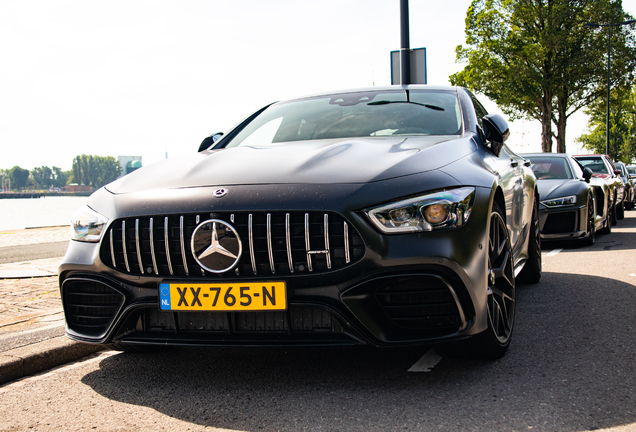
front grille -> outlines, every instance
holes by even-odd
[[[461,318],[457,303],[448,285],[440,278],[432,276],[418,276],[398,279],[382,286],[376,292],[376,298],[393,323],[402,328],[418,329],[445,334],[458,330],[462,324]]]
[[[344,332],[343,327],[335,317],[328,311],[322,308],[306,306],[291,306],[289,311],[279,312],[163,312],[156,309],[146,309],[143,319],[145,330],[151,332],[199,332],[244,333],[274,333],[305,332],[330,334]]]
[[[122,294],[106,285],[95,281],[77,280],[66,281],[63,287],[64,300],[69,327],[77,332],[91,336],[98,336],[102,334],[106,331],[125,299]]]
[[[576,215],[575,210],[570,212],[554,213],[548,214],[546,221],[544,224],[542,231],[545,234],[572,233],[571,232],[575,231]]]
[[[111,225],[102,242],[101,260],[110,267],[126,274],[190,277],[215,277],[219,278],[237,276],[246,277],[311,273],[315,274],[341,269],[360,260],[365,252],[363,241],[353,226],[346,222],[343,217],[335,213],[311,212],[263,212],[259,213],[212,213],[177,215],[163,215],[115,220]],[[200,223],[210,219],[224,220],[235,228],[242,242],[242,252],[237,266],[231,271],[219,274],[209,272],[201,267],[194,258],[190,242],[193,231]]]

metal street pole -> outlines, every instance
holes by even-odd
[[[409,27],[409,11],[408,0],[400,0],[401,37],[400,64],[401,85],[407,85],[411,83],[410,68],[410,50]]]
[[[611,60],[611,30],[612,26],[610,24],[608,27],[609,32],[608,35],[608,51],[607,74],[607,90],[606,129],[606,141],[605,154],[609,156],[610,132],[610,82]]]
[[[606,131],[606,139],[605,154],[609,155],[610,133],[610,88],[611,66],[611,31],[612,27],[617,26],[628,25],[636,23],[636,20],[630,20],[620,23],[610,23],[606,24],[590,23],[585,24],[584,26],[592,28],[607,27],[608,29],[608,49],[607,72],[607,88]]]

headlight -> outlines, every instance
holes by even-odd
[[[374,225],[383,232],[388,234],[435,230],[440,229],[460,227],[466,223],[469,219],[474,201],[475,187],[464,187],[453,189],[429,194],[393,203],[365,211],[367,215]]]
[[[73,240],[89,242],[99,242],[105,229],[108,219],[86,206],[77,211],[73,216],[71,222],[71,239]]]
[[[576,205],[576,197],[577,196],[573,195],[571,196],[563,197],[545,200],[540,202],[545,206],[548,207],[555,207],[572,205]]]

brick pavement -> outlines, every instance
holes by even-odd
[[[0,264],[0,384],[14,380],[79,359],[96,351],[103,350],[103,346],[74,342],[64,336],[64,319],[58,286],[57,269],[63,257],[4,264]],[[7,231],[0,232],[0,254],[3,247],[65,241],[69,239],[68,227]],[[23,277],[30,274],[49,275],[42,277]]]
[[[58,284],[57,270],[62,257],[28,261],[6,264],[0,264],[0,275],[15,273],[30,274],[49,274],[53,276],[4,279],[0,276],[0,337],[5,336],[9,333],[63,324],[63,316]],[[64,241],[69,239],[69,227],[54,227],[22,230],[0,231],[0,247]]]

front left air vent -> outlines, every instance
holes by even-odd
[[[124,302],[125,298],[120,292],[100,282],[88,280],[66,280],[63,285],[62,289],[66,315],[69,328],[81,334],[98,337],[105,333]]]
[[[426,275],[395,279],[379,288],[376,292],[375,296],[378,302],[390,319],[398,326],[404,328],[424,330],[434,334],[441,335],[453,333],[463,326],[463,317],[457,300],[450,286],[439,277]]]
[[[337,213],[327,212],[261,212],[257,213],[218,213],[150,216],[115,220],[110,226],[101,245],[101,259],[108,266],[120,272],[134,275],[220,278],[237,276],[249,278],[276,275],[305,274],[319,274],[344,268],[357,262],[364,256],[365,250],[362,239],[353,226]],[[200,223],[210,219],[221,220],[232,226],[239,235],[242,245],[242,251],[237,266],[231,270],[220,274],[208,272],[199,265],[193,255],[191,248],[192,233]]]

